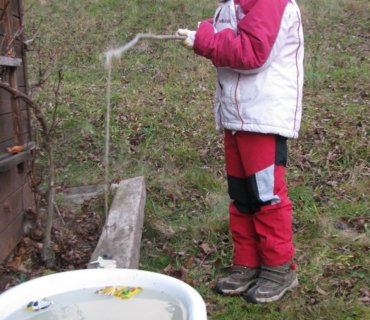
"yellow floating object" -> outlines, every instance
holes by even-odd
[[[143,290],[141,287],[124,287],[122,286],[114,287],[110,286],[112,287],[106,287],[96,291],[97,294],[111,296],[115,296],[121,299],[127,299],[139,293]]]
[[[115,294],[117,289],[117,287],[106,287],[97,291],[96,292],[97,294],[111,296]]]
[[[130,298],[135,295],[141,292],[142,290],[142,288],[140,287],[126,287],[117,291],[115,295],[116,296],[119,298],[123,299],[127,299]]]

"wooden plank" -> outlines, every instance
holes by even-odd
[[[12,0],[11,3],[11,9],[12,15],[16,17],[20,17],[20,14],[22,14],[22,12],[20,12],[20,7],[21,9],[22,5],[20,2],[24,1],[22,0]]]
[[[27,110],[29,111],[27,104],[23,99],[19,98],[18,101],[19,99],[20,110],[22,110],[23,112],[23,110],[27,111]],[[25,94],[26,88],[23,86],[18,88],[19,91]],[[30,118],[30,115],[28,114],[27,118]],[[29,120],[30,122],[30,119]]]
[[[24,43],[25,39],[25,32],[24,32],[20,35],[19,40],[19,44],[16,44],[16,46],[19,45],[21,50],[20,51],[20,56],[22,59],[24,67],[25,66],[27,65],[26,46]],[[24,20],[24,1],[21,0],[18,2],[19,6],[19,17],[20,25],[23,26],[25,25]],[[24,93],[28,95],[29,91],[28,78],[28,72],[27,68],[23,67],[24,89]],[[19,85],[19,89],[22,86],[20,81]],[[17,52],[17,47],[16,50]]]
[[[13,118],[13,128],[15,143],[17,145],[22,145],[23,143],[22,134],[23,136],[23,131],[22,114],[20,109],[19,100],[20,99],[11,99],[12,112]],[[18,86],[17,71],[15,68],[10,68],[9,73],[9,86],[15,89],[18,90]]]
[[[24,150],[22,151],[28,151],[30,152],[35,149],[36,145],[35,142],[31,141],[30,140],[30,136],[26,134],[25,136],[24,134],[24,141],[26,141],[26,143],[22,145]],[[12,156],[14,156],[14,154],[10,154],[7,149],[3,149],[1,153],[0,154],[0,161],[1,161]],[[12,147],[14,147],[14,145],[9,146]]]
[[[7,91],[3,89],[0,89],[0,115],[11,112],[11,106],[10,104],[11,94]]]
[[[7,55],[7,57],[10,53],[10,43],[13,35],[12,28],[11,15],[9,14],[10,10],[11,9],[7,6],[9,2],[3,2],[4,6],[2,16],[0,27],[2,28],[1,32],[4,36],[4,51],[1,52],[2,55]]]
[[[23,13],[21,9],[22,5],[21,3],[18,3],[22,0],[10,0],[11,4],[11,16],[15,19],[19,19],[20,17]],[[0,3],[0,16],[2,15],[3,11],[3,1],[1,0]]]
[[[26,183],[27,179],[28,179],[26,170],[22,170],[24,171],[19,173],[17,167],[15,167],[10,170],[3,173],[0,173],[0,203],[2,203],[6,198],[17,190],[19,189],[19,187]]]
[[[8,113],[12,112],[11,111],[11,105],[10,103],[11,95],[9,92],[5,90],[0,88],[0,115]],[[25,101],[23,99],[19,99],[20,107],[21,110],[25,110],[27,109],[27,105]],[[20,91],[23,93],[25,92],[25,87],[20,87],[19,90]]]
[[[27,88],[26,75],[25,77],[25,85],[23,86],[18,86],[18,90],[23,93],[27,95],[29,94],[26,92],[28,92],[26,88]],[[22,99],[18,99],[20,100],[20,104],[24,104],[26,107],[26,102]],[[26,74],[25,71],[24,74]]]
[[[8,171],[0,173],[0,264],[14,248],[24,235],[23,230],[23,219],[24,211],[29,207],[34,207],[34,200],[28,182],[29,161],[26,161],[23,170],[19,166],[11,167]],[[25,61],[26,61],[25,50],[22,40],[24,35],[22,30],[23,8],[23,0],[9,0],[9,5],[4,13],[3,5],[8,2],[0,0],[0,13],[2,18],[0,24],[0,55],[5,56],[0,58],[0,70],[1,80],[9,82],[11,86],[26,94],[27,88]],[[29,127],[30,119],[29,111],[25,102],[19,99],[13,99],[9,93],[2,90],[0,92],[0,159],[10,159],[13,165],[24,159],[15,160],[24,156],[24,154],[20,154],[10,157],[3,151],[8,147],[13,145],[17,142],[28,142],[30,139]],[[18,141],[14,141],[14,128],[18,129]]]
[[[13,134],[13,120],[11,112],[0,116],[0,143],[6,140],[13,139],[14,135]]]
[[[9,0],[10,2],[10,6],[12,14],[13,15],[17,17],[19,17],[22,12],[21,13],[20,8],[22,8],[22,0]],[[3,9],[3,1],[0,1],[0,13],[2,13]]]
[[[9,140],[4,141],[0,143],[0,159],[4,157],[5,153],[6,155],[7,153],[6,149],[14,146],[14,142],[13,139],[9,139]],[[23,136],[24,141],[27,142],[31,140],[30,135],[27,131]]]
[[[19,17],[14,15],[11,16],[11,22],[10,20],[11,26],[11,31],[13,36],[17,34],[18,35],[23,31],[21,27],[21,21]]]
[[[24,87],[25,85],[25,76],[24,69],[19,67],[15,70],[16,72],[17,82],[17,86],[18,88],[17,87],[18,91],[20,87]],[[17,99],[20,100],[22,99]]]
[[[10,113],[6,114],[4,114],[0,116],[0,143],[1,143],[8,140],[13,138],[14,134],[13,133],[13,115]],[[21,110],[21,114],[22,120],[21,118],[22,124],[22,134],[28,132],[28,117],[27,110],[23,110],[22,112]]]
[[[15,217],[15,218],[1,234],[0,232],[0,262],[4,261],[8,256],[23,237],[24,236],[23,225],[23,214],[19,214],[19,215]]]
[[[18,67],[22,66],[22,59],[20,58],[12,58],[4,56],[0,56],[0,66]]]
[[[16,39],[13,43],[13,48],[15,52],[15,57],[18,58],[22,58],[22,49],[23,43],[20,41]],[[0,49],[0,53],[4,53],[6,50],[6,45],[4,40],[4,36],[1,32],[0,35],[0,45],[1,43]],[[0,25],[1,27],[1,22]]]
[[[27,150],[16,154],[10,154],[6,157],[0,158],[0,173],[2,173],[8,171],[12,168],[26,161],[31,159],[31,150]]]
[[[12,15],[6,14],[1,13],[2,17],[2,21],[0,23],[0,34],[4,36],[6,38],[1,49],[1,55],[10,56],[8,55],[12,52],[16,52],[15,45],[16,39],[19,37],[22,32],[21,22],[20,17]],[[10,49],[14,49],[15,50],[10,50]]]
[[[0,233],[4,232],[8,225],[10,225],[13,219],[24,212],[28,209],[32,209],[33,207],[32,203],[33,197],[31,190],[27,184],[25,184],[3,201],[0,205]]]

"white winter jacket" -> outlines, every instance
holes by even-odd
[[[197,30],[194,48],[195,52],[212,60],[217,68],[218,80],[215,101],[215,118],[217,128],[223,128],[239,131],[247,131],[276,134],[290,138],[297,138],[300,126],[302,109],[303,71],[303,58],[304,52],[303,35],[300,12],[295,0],[228,0],[220,3],[213,20],[213,25],[208,21],[202,22]]]

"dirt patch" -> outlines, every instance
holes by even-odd
[[[345,230],[345,231],[349,230],[353,230],[358,232],[361,233],[367,232],[370,227],[370,217],[354,217],[352,218],[342,217],[335,222],[335,227],[340,230]]]
[[[52,273],[85,268],[89,262],[93,251],[99,239],[104,221],[95,209],[96,206],[92,203],[82,205],[79,209],[68,207],[59,206],[59,211],[56,215],[52,231],[52,248],[56,256],[54,268],[46,268],[43,263],[40,257],[42,246],[42,231],[39,226],[40,224],[36,223],[25,238],[21,241],[10,256],[0,266],[0,293],[22,282],[45,275]],[[39,216],[38,221],[42,220],[42,215]]]

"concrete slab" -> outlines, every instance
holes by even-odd
[[[96,198],[104,194],[105,186],[103,185],[92,185],[90,186],[74,187],[66,189],[60,194],[63,200],[63,203],[75,205],[80,205],[87,201],[92,200],[90,199]]]
[[[117,268],[126,268],[137,269],[139,265],[140,247],[143,226],[146,195],[145,181],[143,176],[125,180],[120,182],[116,190],[111,207],[110,206],[109,214],[102,233],[91,259],[91,261],[97,260],[99,256],[105,256],[115,260],[117,263]],[[89,269],[97,266],[89,265]]]

